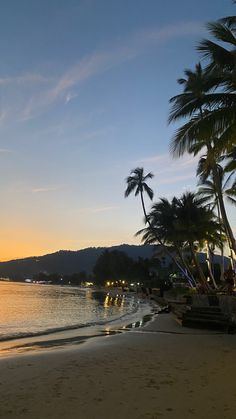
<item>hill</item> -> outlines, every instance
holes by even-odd
[[[138,257],[149,258],[153,255],[153,246],[143,245],[131,245],[121,244],[123,245],[113,246],[108,248],[104,247],[93,248],[88,248],[76,251],[61,250],[57,252],[38,257],[31,257],[3,262],[0,262],[0,277],[8,277],[18,279],[30,278],[35,274],[40,272],[65,274],[72,274],[76,272],[86,271],[88,273],[92,272],[94,266],[99,256],[106,250],[117,250],[125,252],[130,258],[137,259]]]

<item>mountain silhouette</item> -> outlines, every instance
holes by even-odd
[[[0,262],[0,277],[7,277],[21,280],[27,278],[31,278],[36,274],[43,272],[49,274],[55,273],[63,275],[68,275],[84,271],[89,274],[92,273],[94,266],[99,256],[106,250],[112,251],[116,250],[124,252],[133,259],[136,260],[140,257],[145,259],[153,257],[154,251],[154,246],[148,245],[134,245],[122,244],[117,246],[107,247],[91,247],[76,251],[63,250],[42,256],[27,257],[27,258],[12,260],[4,262]],[[206,258],[206,254],[200,253],[198,255],[200,262],[205,262]],[[221,256],[217,255],[214,255],[214,263],[219,264],[221,263]],[[171,262],[169,258],[165,257],[165,265],[167,265]],[[229,263],[229,259],[225,257],[225,266]]]
[[[58,273],[62,275],[67,274],[72,274],[77,272],[86,271],[87,273],[91,273],[98,258],[106,249],[111,251],[116,250],[124,252],[130,257],[137,260],[139,257],[146,258],[150,258],[153,253],[153,246],[145,245],[131,245],[124,244],[110,247],[99,247],[97,248],[93,247],[75,251],[61,250],[57,252],[37,257],[29,257],[21,259],[12,260],[4,262],[0,262],[0,277],[8,277],[18,279],[31,278],[35,273],[44,272],[49,274],[54,273]]]

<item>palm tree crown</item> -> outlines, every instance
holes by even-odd
[[[144,175],[144,169],[142,168],[136,168],[131,171],[131,172],[130,176],[126,178],[127,186],[127,188],[125,192],[125,197],[128,197],[134,190],[135,192],[135,196],[139,195],[141,193],[146,192],[150,199],[152,200],[153,198],[153,190],[147,185],[146,180],[151,179],[155,176],[151,173],[151,172],[146,175]]]

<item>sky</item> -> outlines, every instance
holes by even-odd
[[[154,190],[154,198],[179,196],[186,190],[194,190],[197,182],[195,174],[196,160],[187,155],[174,161],[169,153],[170,142],[177,125],[168,126],[169,99],[181,90],[176,81],[186,68],[193,68],[200,59],[195,48],[200,39],[208,36],[205,23],[236,12],[231,0],[133,0],[0,0],[0,200],[0,260],[5,260],[49,253],[62,249],[76,250],[93,246],[110,246],[123,243],[140,244],[140,239],[133,236],[144,224],[139,198],[131,197],[124,200],[125,179],[134,167],[144,167],[145,172],[152,171],[155,176],[149,184]],[[230,219],[236,232],[236,212],[229,208]],[[146,201],[147,209],[151,207],[151,201]]]

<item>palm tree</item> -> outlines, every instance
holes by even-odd
[[[168,246],[173,249],[174,252],[177,256],[181,264],[188,276],[188,280],[191,286],[195,286],[196,283],[192,275],[191,271],[184,258],[182,251],[183,243],[181,239],[179,239],[176,231],[174,225],[176,218],[176,198],[173,198],[171,202],[164,198],[160,198],[159,202],[153,205],[151,211],[148,216],[149,221],[151,228],[149,226],[137,232],[136,235],[142,234],[142,241],[146,244],[156,244],[156,237],[160,237],[164,246]]]
[[[207,147],[208,153],[213,160],[225,151],[231,152],[235,149],[236,139],[236,16],[229,16],[207,25],[209,32],[215,38],[215,42],[211,40],[206,39],[200,42],[198,49],[202,55],[207,61],[207,65],[204,71],[196,68],[195,77],[186,73],[187,78],[179,81],[185,84],[185,95],[191,91],[194,96],[195,93],[195,100],[185,96],[187,103],[185,103],[183,98],[177,96],[171,99],[174,103],[170,117],[171,121],[187,116],[191,118],[176,133],[172,146],[173,152],[181,156],[184,151],[192,152],[195,146],[195,153],[201,150],[204,143]],[[236,254],[236,244],[234,236],[228,220],[220,190],[220,186],[215,163],[212,167],[214,182],[218,192],[220,209],[226,232],[230,241],[230,246]],[[194,91],[192,85],[196,83]],[[206,79],[201,81],[201,76]],[[183,111],[181,108],[181,101],[183,106]]]
[[[183,194],[177,202],[176,215],[176,231],[180,238],[182,235],[182,240],[188,244],[201,281],[203,285],[206,285],[206,280],[196,254],[196,248],[202,248],[205,242],[210,242],[219,245],[221,237],[219,231],[220,227],[212,210],[206,207],[204,198],[200,198],[196,195],[190,192],[188,192]]]
[[[172,106],[169,118],[169,123],[183,118],[190,117],[190,120],[177,130],[172,141],[171,148],[173,156],[182,156],[185,152],[197,154],[203,149],[207,148],[207,160],[210,167],[209,169],[212,173],[215,186],[217,191],[222,220],[225,226],[225,230],[230,242],[230,246],[236,254],[236,244],[232,230],[226,212],[220,186],[220,181],[217,166],[217,162],[219,158],[218,154],[219,152],[216,147],[216,139],[209,136],[210,132],[207,127],[203,128],[200,123],[205,117],[205,115],[210,113],[210,107],[213,101],[212,96],[217,95],[211,91],[215,88],[215,79],[210,77],[208,72],[202,69],[201,64],[196,64],[195,71],[185,70],[185,78],[177,80],[184,88],[182,93],[170,99]]]
[[[183,251],[186,247],[190,248],[195,264],[198,273],[198,277],[205,290],[210,290],[196,254],[196,247],[201,247],[203,242],[207,240],[219,244],[219,224],[215,219],[213,212],[204,206],[205,199],[195,196],[195,194],[189,192],[182,195],[180,199],[173,198],[171,202],[162,197],[158,202],[154,204],[148,217],[152,228],[148,227],[138,232],[137,234],[142,234],[144,243],[155,243],[155,232],[161,239],[164,244],[173,247],[181,262],[187,271],[192,281],[192,285],[195,282],[192,276],[191,269],[184,260]]]
[[[144,191],[152,201],[154,193],[152,189],[148,186],[146,182],[149,179],[151,179],[155,176],[150,172],[146,175],[144,175],[144,169],[139,167],[134,169],[133,169],[130,174],[131,175],[126,178],[127,185],[127,189],[125,191],[125,197],[127,197],[133,192],[134,192],[136,196],[140,194],[143,211],[145,217],[145,221],[147,224],[147,215],[143,197]]]
[[[171,259],[175,263],[178,268],[191,284],[191,279],[185,270],[163,243],[161,239],[157,234],[156,230],[154,230],[146,211],[143,195],[145,191],[152,201],[154,195],[152,189],[148,186],[146,182],[148,179],[152,179],[154,175],[151,172],[144,176],[144,169],[139,167],[132,170],[130,174],[126,179],[127,185],[125,192],[125,197],[128,197],[133,191],[137,197],[140,193],[142,207],[145,219],[145,224],[148,224],[149,227],[156,239],[156,242],[162,246],[165,252]]]
[[[198,172],[200,176],[200,188],[198,189],[197,196],[204,197],[212,209],[217,209],[218,218],[221,222],[220,208],[219,204],[219,200],[216,188],[213,179],[212,174],[209,175],[209,179],[207,179],[207,175],[206,170],[204,173],[204,163],[205,159],[203,158],[199,161]],[[228,203],[236,205],[236,198],[235,200],[236,192],[236,186],[235,181],[230,185],[231,180],[233,172],[225,179],[226,173],[224,168],[218,164],[217,167],[221,192],[223,198],[225,198]],[[223,280],[224,264],[224,251],[223,242],[226,241],[222,232],[222,238],[221,255],[222,259],[221,268],[221,277]],[[233,253],[230,244],[231,244],[229,238],[228,241],[230,252],[230,259],[233,269],[235,266],[234,254]]]
[[[205,175],[201,173],[202,168],[200,166],[205,159],[202,158],[198,167],[197,173],[200,175],[200,179],[199,183],[200,187],[198,190],[198,196],[204,196],[207,200],[213,209],[216,207],[218,208],[218,215],[220,219],[219,200],[215,184],[213,181],[213,177],[210,172],[209,179],[205,179]],[[217,167],[220,185],[221,192],[223,197],[231,204],[236,205],[235,193],[236,191],[235,186],[236,188],[236,184],[235,180],[230,186],[231,179],[233,174],[233,171],[225,180],[226,172],[224,168],[218,164]]]
[[[200,114],[192,114],[190,120],[181,129],[180,134],[188,136],[188,142],[193,141],[197,138],[200,140],[206,137],[217,140],[218,151],[221,153],[226,150],[230,151],[236,143],[236,80],[236,58],[235,54],[236,46],[236,16],[230,16],[207,24],[207,28],[211,36],[215,37],[215,42],[208,39],[204,39],[199,43],[198,50],[206,61],[205,75],[210,82],[211,88],[207,92],[203,99],[203,108]]]

